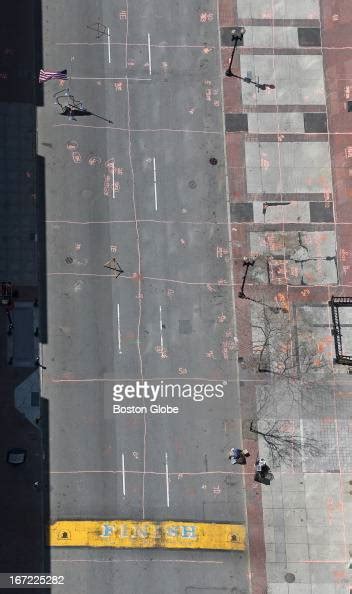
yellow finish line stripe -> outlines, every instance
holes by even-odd
[[[244,525],[227,524],[165,521],[161,522],[139,521],[100,520],[102,521],[59,521],[51,525],[49,529],[49,545],[53,547],[59,546],[68,547],[96,547],[129,548],[200,549],[217,550],[244,550],[246,534]]]

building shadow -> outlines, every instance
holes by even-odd
[[[43,105],[43,90],[37,82],[39,70],[42,66],[42,3],[37,0],[17,0],[2,4],[0,27],[0,132],[2,140],[2,158],[0,162],[0,239],[2,247],[0,255],[0,280],[12,283],[14,290],[10,307],[17,313],[17,319],[39,319],[37,328],[18,323],[11,337],[8,331],[8,317],[0,304],[0,395],[2,406],[0,421],[0,469],[2,480],[2,513],[0,551],[0,573],[51,573],[50,549],[47,545],[47,528],[50,521],[49,482],[49,429],[48,402],[34,386],[38,380],[39,369],[34,365],[38,341],[47,342],[45,207],[44,159],[37,156],[36,138],[37,124],[37,106]],[[22,464],[10,464],[7,454],[12,448],[22,448],[27,454]],[[18,342],[12,347],[30,355],[23,361],[9,358],[9,340]],[[20,408],[16,396],[20,389],[25,396]],[[2,592],[22,592],[22,589],[6,588]],[[49,587],[39,589],[44,593],[52,592]],[[38,418],[34,420],[34,410],[38,410]],[[27,592],[39,592],[30,587]]]

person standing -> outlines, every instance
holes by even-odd
[[[244,449],[244,450],[237,448],[231,448],[230,452],[228,457],[232,465],[233,464],[246,464],[246,459],[249,455],[249,451]]]

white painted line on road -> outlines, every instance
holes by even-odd
[[[166,475],[166,489],[167,503],[167,507],[170,507],[169,490],[169,476],[168,461],[168,457],[167,453],[165,453],[165,457]]]
[[[305,474],[306,474],[305,454],[304,447],[304,432],[303,421],[304,420],[300,419],[300,433],[301,453],[302,472]]]
[[[72,80],[99,80],[97,81],[104,80],[111,80],[115,81],[119,80],[138,81],[150,81],[153,79],[149,78],[131,77],[72,77]]]
[[[119,354],[122,354],[121,342],[121,338],[120,319],[120,308],[118,303],[117,306],[117,321],[118,339],[118,344]]]
[[[162,309],[160,305],[159,308],[159,320],[160,334],[161,346],[162,350],[164,348],[163,339],[163,332],[162,313]]]
[[[113,199],[115,199],[115,164],[113,161],[112,172],[112,185]]]
[[[108,40],[108,59],[110,65],[111,63],[111,55],[110,38],[110,30],[111,29],[107,28]]]
[[[126,494],[125,474],[125,465],[124,454],[122,454],[122,479],[123,493],[124,498]]]
[[[148,57],[149,67],[149,71],[150,77],[152,73],[151,68],[151,50],[150,39],[150,35],[148,32]]]
[[[157,188],[156,167],[156,161],[154,157],[153,159],[153,176],[154,190],[155,208],[156,212],[158,209]]]

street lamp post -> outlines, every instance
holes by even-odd
[[[246,30],[244,27],[234,27],[236,28],[231,31],[232,35],[232,40],[234,44],[228,69],[226,70],[225,74],[230,77],[234,76],[231,69],[235,52],[239,41],[242,41]]]
[[[255,260],[255,259],[248,258],[244,258],[243,261],[243,265],[246,269],[243,277],[242,282],[241,288],[238,294],[238,297],[244,299],[248,297],[244,294],[244,289],[249,267],[254,266]]]

